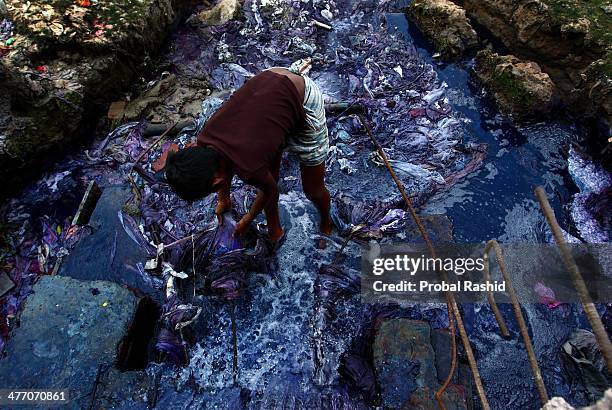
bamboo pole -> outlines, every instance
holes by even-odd
[[[589,321],[598,344],[607,364],[608,371],[612,372],[612,345],[594,304],[591,299],[585,282],[566,242],[561,229],[557,221],[553,210],[549,202],[543,187],[539,186],[535,189],[535,193],[559,249],[565,266],[569,272],[575,287],[581,300],[585,314]]]
[[[477,392],[484,410],[490,410],[490,406],[481,379],[474,354],[455,298],[453,292],[446,292],[447,305],[449,312],[449,323],[453,320],[450,314],[452,312],[463,344],[476,387]],[[376,148],[378,152],[402,196],[412,217],[420,232],[425,242],[432,257],[436,258],[436,253],[425,229],[421,222],[403,185],[395,173],[384,151],[374,136],[368,124],[363,115],[359,114],[358,118],[363,125],[370,139]],[[441,396],[449,383],[445,383],[436,393],[436,398],[438,398],[438,403],[441,404]],[[453,363],[455,367],[451,366],[450,375],[451,380],[456,366],[456,359]],[[454,341],[454,332],[450,337]],[[443,276],[446,278],[446,273],[442,272]],[[455,330],[450,325],[449,330]],[[442,409],[445,406],[441,405]]]
[[[543,406],[549,399],[548,395],[534,349],[528,331],[515,290],[507,270],[501,247],[495,240],[490,240],[486,245],[484,250],[485,274],[490,281],[489,260],[488,255],[492,248],[495,252],[496,258],[506,285],[508,293],[510,297],[514,312],[525,347],[528,357],[529,362],[533,372],[537,389]],[[491,306],[499,313],[497,306],[494,300],[492,292],[489,291]],[[505,324],[500,314],[501,322]],[[509,334],[506,326],[505,331]]]

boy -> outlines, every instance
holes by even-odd
[[[250,210],[238,223],[235,229],[235,236],[244,233],[252,221],[263,210],[267,219],[268,233],[272,241],[278,242],[284,233],[280,223],[278,211],[278,182],[282,151],[286,147],[299,157],[302,183],[306,197],[314,203],[320,214],[320,229],[323,234],[331,234],[330,195],[324,184],[325,162],[329,149],[329,142],[322,94],[317,85],[309,78],[298,71],[282,68],[274,68],[264,71],[250,79],[230,97],[208,121],[197,139],[197,146],[189,147],[169,155],[165,169],[167,181],[180,198],[187,200],[196,200],[216,191],[219,197],[215,211],[221,223],[223,214],[231,209],[230,196],[231,181],[234,175],[258,189],[258,194]]]

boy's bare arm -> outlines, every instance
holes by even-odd
[[[215,213],[217,216],[219,224],[223,225],[223,214],[231,210],[231,201],[230,197],[231,181],[231,177],[222,184],[217,193],[217,204],[215,209]]]
[[[238,223],[236,227],[235,234],[238,235],[245,232],[249,225],[262,210],[266,209],[270,209],[269,204],[272,203],[278,203],[279,193],[277,183],[268,169],[263,172],[259,173],[249,180],[248,182],[259,190],[256,198],[249,211]],[[279,215],[266,215],[268,220],[272,219],[277,220]]]

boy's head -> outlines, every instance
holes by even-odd
[[[213,149],[206,147],[189,147],[169,154],[166,162],[165,169],[166,180],[175,193],[181,198],[188,201],[194,201],[209,195],[215,191],[215,186],[218,182],[218,178],[217,171],[219,167],[219,156]]]

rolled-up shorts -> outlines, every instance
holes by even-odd
[[[301,163],[308,166],[315,166],[319,165],[325,161],[329,152],[329,138],[325,114],[324,99],[321,90],[314,81],[300,71],[299,67],[303,64],[303,60],[298,60],[289,67],[284,67],[295,74],[300,75],[304,78],[305,83],[304,102],[303,106],[305,114],[306,121],[303,129],[296,133],[288,136],[286,148],[292,153],[296,155]]]
[[[302,74],[305,82],[304,103],[304,107],[306,122],[303,129],[287,138],[287,147],[290,152],[298,156],[300,162],[307,166],[315,166],[323,163],[326,159],[329,152],[329,138],[327,126],[323,96],[320,89],[313,80]]]

